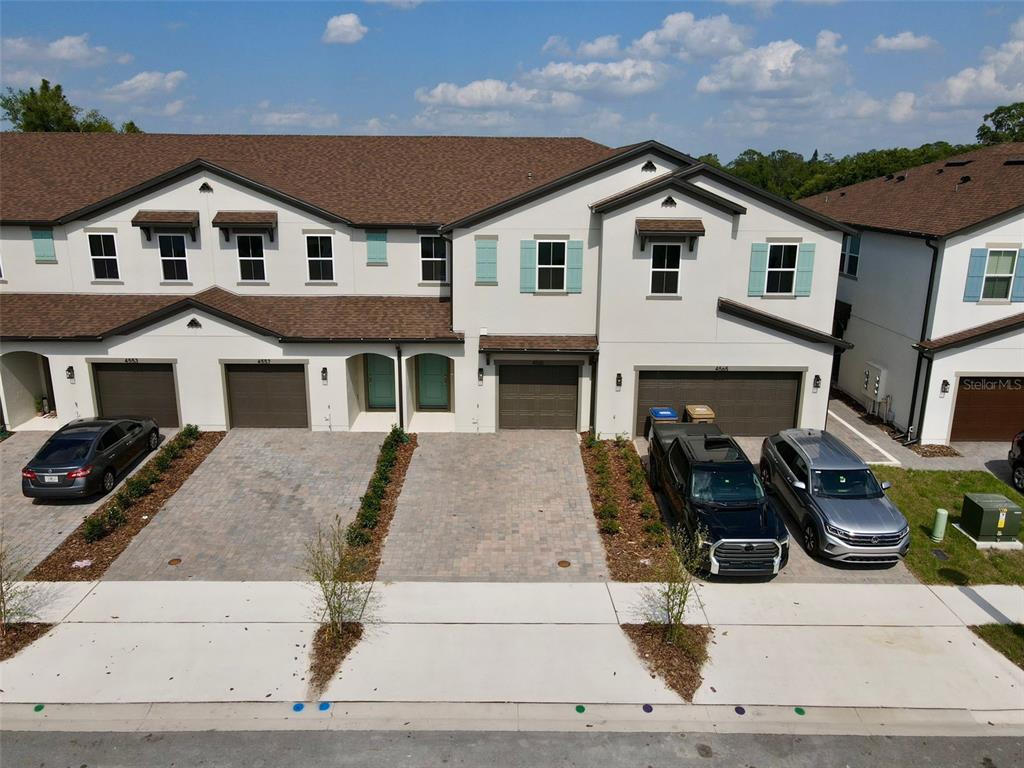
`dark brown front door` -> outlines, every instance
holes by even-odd
[[[130,416],[153,417],[160,427],[180,427],[173,368],[171,364],[137,363],[94,363],[92,367],[99,415],[107,417]]]
[[[950,436],[950,441],[1009,441],[1024,428],[1024,375],[996,377],[961,377],[958,382],[957,397]]]
[[[575,366],[543,365],[500,365],[499,370],[499,403],[498,426],[503,429],[577,429],[578,380],[579,368]]]
[[[720,372],[710,371],[641,371],[639,377],[635,434],[643,434],[643,427],[651,407],[664,406],[675,408],[681,416],[686,405],[708,405],[715,411],[717,423],[726,434],[752,436],[769,435],[796,425],[801,376],[800,372],[754,371]]]
[[[230,422],[230,427],[308,427],[305,368],[301,364],[226,364],[225,368]]]

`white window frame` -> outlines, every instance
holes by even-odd
[[[245,233],[235,233],[236,250],[238,265],[239,282],[245,283],[256,284],[268,282],[267,263],[266,265],[265,251],[266,245],[264,233],[257,233],[247,232]],[[241,254],[240,249],[242,238],[259,238],[261,243],[261,256],[257,258],[249,256],[244,258]],[[263,269],[263,278],[245,278],[242,274],[242,261],[261,262]]]
[[[116,235],[116,231],[91,231],[86,233],[88,246],[90,255],[90,264],[92,272],[92,280],[102,282],[114,282],[122,279],[118,254],[118,248]],[[109,236],[113,239],[114,245],[114,255],[110,256],[104,255],[100,257],[93,256],[91,238]],[[117,273],[117,277],[98,277],[96,274],[96,259],[102,259],[107,260],[112,259],[115,263],[115,268]]]
[[[306,268],[307,281],[311,283],[319,283],[328,284],[337,282],[337,274],[335,268],[334,258],[333,235],[326,233],[308,233],[305,235],[306,245]],[[331,255],[328,259],[320,255],[314,258],[309,256],[309,240],[314,238],[319,239],[327,239],[330,243],[331,251]],[[318,262],[330,262],[331,266],[331,278],[313,278],[310,272],[311,263],[315,261]],[[322,253],[318,245],[318,253]]]
[[[161,277],[161,282],[168,283],[188,283],[190,280],[190,270],[187,253],[187,235],[183,233],[157,233],[158,257],[160,261]],[[161,243],[163,238],[178,238],[182,239],[184,256],[181,258],[175,257],[165,258],[162,253]],[[165,277],[163,269],[165,261],[183,261],[185,265],[185,278],[169,278]]]
[[[1013,280],[1019,256],[1018,249],[1002,247],[986,248],[986,254],[985,271],[983,277],[981,295],[980,301],[1003,302],[1011,299]],[[990,255],[994,252],[1005,252],[1012,253],[1013,257],[1009,273],[989,273],[988,270]],[[1007,290],[1005,296],[993,297],[985,297],[985,286],[989,278],[1009,278],[1007,285]]]
[[[567,270],[568,244],[567,240],[549,239],[537,240],[537,249],[535,267],[535,291],[542,293],[565,293],[567,290]],[[559,244],[562,246],[563,262],[561,265],[541,265],[540,261],[541,255],[541,243]],[[540,288],[540,269],[553,270],[561,269],[562,275],[562,288]]]
[[[671,296],[680,295],[681,289],[681,270],[683,247],[683,243],[671,242],[661,242],[659,243],[650,243],[651,249],[651,273],[648,287],[649,291],[648,295],[655,296]],[[654,249],[659,246],[666,247],[675,247],[679,249],[679,259],[676,268],[656,268],[654,265]],[[674,292],[654,292],[653,279],[655,273],[668,273],[673,272],[677,274],[676,289]]]
[[[450,269],[448,243],[445,239],[435,235],[422,235],[419,237],[420,243],[420,258],[419,262],[420,270],[420,282],[428,284],[446,285],[450,283],[451,276]],[[445,268],[445,278],[441,280],[432,279],[428,280],[423,277],[423,266],[426,261],[434,262],[443,261]],[[424,239],[439,240],[443,243],[444,249],[444,258],[440,259],[433,255],[429,259],[423,256],[423,241]]]
[[[859,270],[860,248],[860,243],[859,238],[857,243],[858,247],[856,252],[849,250],[849,246],[852,246],[855,236],[853,235],[844,235],[841,248],[840,269],[840,274],[850,277],[857,278]],[[850,270],[851,256],[856,260],[854,269]]]
[[[768,244],[768,251],[765,272],[765,281],[763,293],[764,296],[794,296],[796,287],[796,275],[799,258],[799,242],[774,242]],[[771,258],[771,251],[773,247],[785,248],[791,246],[797,250],[793,268],[779,267],[774,268],[770,266]],[[769,275],[773,272],[791,272],[793,276],[792,285],[790,291],[786,292],[768,290]]]

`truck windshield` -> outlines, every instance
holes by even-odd
[[[697,467],[693,471],[692,496],[697,501],[733,506],[756,504],[764,498],[764,491],[758,476],[748,467],[733,469],[718,468],[710,469]]]
[[[817,495],[827,497],[854,499],[877,498],[883,496],[883,491],[870,471],[866,470],[815,470],[813,474],[814,480],[814,490]]]

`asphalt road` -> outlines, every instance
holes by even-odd
[[[4,768],[117,768],[140,767],[307,768],[353,766],[372,768],[459,768],[470,766],[493,768],[547,767],[630,768],[740,767],[745,768],[901,768],[924,766],[931,768],[1014,768],[1024,765],[1024,741],[1013,738],[956,738],[679,734],[396,732],[271,732],[85,733],[6,732],[0,733],[0,752]]]

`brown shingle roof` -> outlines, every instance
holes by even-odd
[[[212,222],[214,226],[223,227],[277,227],[278,216],[276,211],[218,211],[213,217]]]
[[[0,137],[0,221],[53,221],[201,159],[358,224],[437,224],[460,218],[614,155],[618,151],[582,138],[533,138],[373,136],[297,136],[45,133],[3,133]]]
[[[589,352],[596,351],[598,346],[597,336],[575,335],[546,336],[485,335],[480,337],[479,349],[483,352],[504,352],[519,351],[542,352]]]
[[[1024,160],[1024,143],[1008,143],[974,151],[893,174],[891,178],[881,177],[799,200],[802,205],[854,226],[905,233],[942,237],[1024,206],[1024,164],[1005,165],[1006,160]],[[963,176],[970,176],[970,181],[960,182]]]
[[[0,295],[0,338],[93,339],[132,331],[174,313],[191,308],[205,310],[247,326],[259,332],[285,340],[438,340],[461,341],[461,335],[450,331],[450,304],[445,300],[427,297],[331,296],[241,296],[219,288],[211,288],[189,297],[160,295],[52,294],[13,293]]]
[[[705,228],[701,219],[683,218],[674,218],[648,219],[636,219],[636,230],[640,235],[679,234],[705,234]]]
[[[138,210],[132,220],[132,224],[136,226],[165,225],[198,226],[199,220],[199,211],[147,210]]]
[[[1019,313],[1005,318],[970,328],[939,338],[922,342],[914,346],[931,353],[941,350],[963,346],[1024,327],[1024,313]]]

